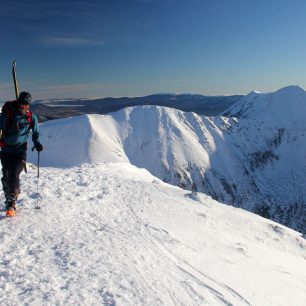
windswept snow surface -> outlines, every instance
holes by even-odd
[[[306,299],[306,242],[297,232],[245,211],[221,204],[200,193],[193,193],[164,183],[143,169],[139,169],[127,163],[86,164],[66,169],[54,168],[41,168],[40,199],[41,210],[35,210],[36,196],[36,169],[31,165],[27,175],[22,174],[23,192],[18,202],[20,209],[15,219],[0,219],[0,305],[147,305],[184,306],[199,305],[286,305],[304,306]]]

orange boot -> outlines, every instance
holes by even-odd
[[[6,216],[9,217],[14,217],[16,213],[15,214],[15,209],[11,208],[9,209],[7,209],[6,212]]]
[[[6,216],[9,217],[14,217],[16,213],[16,202],[14,201],[8,201],[6,207]]]

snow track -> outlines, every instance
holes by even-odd
[[[291,305],[302,306],[306,298],[304,287],[306,280],[306,243],[296,232],[241,210],[219,204],[203,194],[193,194],[160,181],[146,171],[124,163],[106,163],[65,169],[42,168],[40,184],[42,210],[33,210],[36,200],[35,169],[30,167],[28,176],[23,175],[23,192],[19,200],[20,209],[16,218],[0,220],[0,247],[1,257],[0,266],[0,305],[168,305]]]

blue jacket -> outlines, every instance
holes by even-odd
[[[19,110],[18,105],[16,101],[10,102],[9,106],[11,111],[12,117],[7,112],[3,111],[0,117],[0,129],[2,132],[2,142],[4,142],[4,147],[1,148],[2,152],[19,153],[24,153],[27,149],[27,142],[29,134],[32,129],[32,140],[34,145],[39,142],[38,120],[37,116],[32,114],[29,120],[29,115],[23,115]]]

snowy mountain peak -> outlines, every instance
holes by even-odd
[[[282,88],[276,91],[275,93],[284,95],[288,95],[305,94],[305,91],[301,86],[297,85],[291,85]]]
[[[256,120],[267,126],[277,126],[281,128],[290,127],[305,127],[306,125],[305,119],[306,107],[306,91],[302,88],[298,86],[288,86],[276,91],[272,93],[259,93],[253,92],[242,98],[226,111],[222,114],[226,116],[251,119]]]
[[[249,94],[245,95],[249,97],[256,96],[257,96],[257,95],[262,93],[259,91],[253,90],[255,91],[251,91]]]

